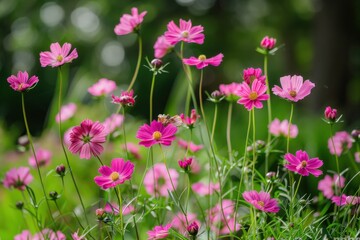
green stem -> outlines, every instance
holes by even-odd
[[[129,159],[129,155],[127,146],[126,133],[125,124],[125,119],[123,123],[122,125],[124,138],[124,143],[126,154],[126,158]],[[125,108],[123,108],[123,114],[124,120],[125,118]]]
[[[252,117],[253,133],[253,160],[252,179],[252,189],[255,189],[254,182],[255,171],[256,159],[256,133],[255,116],[255,110],[254,107],[251,111],[252,113]]]
[[[141,62],[142,54],[142,39],[140,33],[139,33],[138,37],[139,49],[137,63],[135,71],[130,84],[127,90],[128,91],[130,91],[132,88],[134,84],[138,74]]]
[[[294,223],[294,202],[299,188],[302,177],[302,175],[300,175],[300,178],[299,178],[297,186],[291,200],[291,204],[290,208],[291,212],[291,217],[290,215],[292,223]]]
[[[213,119],[214,117],[213,123],[211,137],[211,142],[213,142],[215,130],[216,125],[217,121],[217,118],[218,108],[217,104],[215,104],[214,115]]]
[[[229,160],[231,165],[233,162],[232,152],[231,135],[231,127],[232,109],[233,107],[232,102],[229,102],[229,105],[227,119],[227,128],[226,135],[228,150]]]
[[[267,91],[269,98],[267,102],[268,110],[268,126],[270,126],[272,119],[271,97],[268,75],[268,54],[265,54],[264,57],[264,72],[266,81]],[[269,169],[269,158],[270,150],[271,136],[270,131],[268,131],[267,144],[265,160],[265,173],[267,173]]]
[[[125,231],[124,232],[123,218],[122,201],[121,193],[120,188],[119,190],[116,186],[114,189],[115,190],[119,205],[119,211],[120,223],[121,235],[121,239],[125,240],[124,239],[124,235]]]
[[[189,201],[191,186],[190,177],[188,173],[186,174],[187,178],[188,185],[187,190],[187,195],[186,200],[185,209],[186,213],[188,211]],[[188,225],[188,221],[186,217],[187,226]]]
[[[333,126],[334,125],[330,124],[330,137],[333,149],[334,149],[334,153],[335,157],[337,170],[338,176],[339,177],[340,177],[340,173],[339,162],[338,157],[335,146],[333,138]],[[337,185],[338,184],[335,184],[335,188]]]
[[[150,97],[149,104],[150,102],[150,117],[149,122],[151,123],[153,119],[153,95],[154,91],[155,79],[156,74],[154,71],[152,78],[151,84]]]
[[[287,146],[286,153],[290,152],[289,151],[290,134],[291,125],[292,121],[293,113],[294,104],[292,102],[291,104],[291,108],[289,122],[288,128],[287,141]]]

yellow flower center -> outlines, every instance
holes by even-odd
[[[189,32],[187,31],[185,31],[181,33],[182,37],[187,38],[189,36]]]
[[[261,201],[256,202],[259,204],[257,205],[261,205],[259,206],[264,207],[264,203],[265,202]]]
[[[289,92],[289,93],[291,97],[296,97],[297,95],[296,91],[292,90]]]
[[[59,55],[58,55],[56,59],[59,63],[60,62],[63,60],[63,56]]]
[[[112,172],[110,175],[111,180],[114,181],[118,180],[120,176],[118,172]]]
[[[198,59],[201,61],[202,61],[206,60],[206,56],[202,54],[203,55],[199,55]]]
[[[252,100],[256,100],[258,98],[258,94],[257,93],[253,91],[253,93],[252,91],[249,95],[249,99]]]
[[[162,136],[161,132],[157,131],[156,130],[153,134],[153,139],[158,141],[159,140],[160,140]]]
[[[307,166],[307,162],[306,161],[302,161],[301,163],[301,167],[304,168]]]

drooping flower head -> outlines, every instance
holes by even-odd
[[[251,86],[252,82],[256,79],[258,79],[260,81],[264,84],[265,84],[266,79],[265,75],[262,75],[262,70],[259,68],[248,68],[243,70],[243,78],[246,83]]]
[[[276,39],[274,38],[270,38],[272,37],[265,36],[262,40],[260,44],[261,47],[266,49],[269,50],[273,49],[276,43]]]
[[[318,190],[322,191],[323,195],[327,198],[330,199],[334,196],[335,192],[335,188],[337,190],[337,194],[339,194],[342,187],[343,188],[345,185],[345,178],[342,176],[341,175],[339,179],[339,175],[335,175],[332,177],[328,175],[325,175],[324,179],[320,180],[318,184]]]
[[[175,138],[175,133],[177,132],[177,128],[171,124],[169,124],[165,126],[161,123],[155,120],[151,122],[150,126],[146,124],[140,127],[137,133],[136,137],[140,140],[139,144],[144,146],[146,147],[150,147],[155,144],[159,144],[167,146],[170,146],[173,140],[174,142]]]
[[[37,168],[37,166],[36,159],[37,159],[37,160],[39,167],[44,166],[45,166],[49,165],[52,157],[52,155],[51,151],[44,149],[40,148],[36,150],[36,158],[33,156],[29,157],[28,161],[29,165],[35,168]]]
[[[168,237],[169,235],[169,229],[171,228],[171,224],[166,224],[168,225],[162,226],[163,225],[156,226],[151,230],[147,232],[148,236],[148,240],[153,240],[164,239]]]
[[[272,89],[273,93],[278,96],[282,98],[286,99],[290,101],[296,102],[303,99],[311,93],[311,89],[315,87],[315,84],[308,80],[307,79],[304,83],[303,81],[303,77],[301,76],[295,76],[297,75],[292,76],[288,75],[290,76],[284,76],[280,78],[281,85],[281,89],[279,86],[275,85]]]
[[[328,139],[328,147],[330,151],[331,154],[339,156],[346,150],[350,149],[352,146],[352,138],[350,134],[345,131],[339,131],[341,132],[336,132],[335,135]]]
[[[105,132],[106,130],[107,134],[109,134],[113,132],[118,128],[120,128],[124,121],[124,116],[120,114],[112,114],[110,117],[106,118],[102,124],[103,124],[105,128]]]
[[[334,109],[329,106],[327,106],[324,112],[325,119],[329,120],[330,122],[334,122],[336,120],[337,116],[337,109]]]
[[[242,194],[243,198],[257,209],[258,209],[264,212],[269,212],[276,213],[280,210],[279,205],[276,199],[271,198],[269,193],[262,191],[258,192],[254,190],[250,191],[247,191]]]
[[[226,84],[221,84],[219,85],[219,89],[222,94],[226,96],[226,100],[231,102],[238,101],[240,97],[239,95],[239,91],[241,88],[241,83],[233,82],[234,83]]]
[[[77,109],[77,107],[75,103],[68,103],[70,104],[63,105],[60,110],[61,114],[61,121],[63,122],[69,119],[74,116],[75,113]],[[56,122],[59,123],[60,121],[60,115],[58,112],[55,117]]]
[[[182,112],[182,114],[180,114],[180,119],[181,117],[182,121],[187,127],[192,128],[194,127],[194,125],[200,117],[200,115],[198,115],[195,109],[192,109],[191,111],[190,118],[189,116],[185,116]]]
[[[117,104],[121,104],[124,108],[125,106],[129,107],[132,107],[135,103],[135,97],[133,95],[133,90],[128,91],[130,92],[126,91],[122,91],[120,96],[118,96],[112,95],[112,103]]]
[[[34,75],[29,78],[29,76],[27,72],[26,71],[22,72],[20,70],[17,74],[17,76],[13,75],[7,78],[7,82],[9,83],[11,88],[16,91],[21,92],[34,88],[39,81],[38,77]]]
[[[267,86],[257,79],[255,79],[251,86],[251,87],[245,82],[242,83],[240,88],[238,92],[238,94],[241,98],[236,102],[243,105],[244,105],[245,108],[250,111],[251,110],[255,107],[260,109],[264,106],[263,105],[261,101],[265,101],[269,99],[269,96],[270,95],[266,94]]]
[[[162,35],[158,37],[153,47],[154,49],[154,54],[155,58],[159,58],[159,59],[164,57],[167,53],[171,51],[171,50],[174,46],[167,41],[165,36],[163,35]]]
[[[218,183],[214,183],[210,182],[210,186],[207,182],[207,184],[205,184],[202,182],[195,182],[197,183],[193,183],[191,187],[193,191],[194,192],[201,196],[212,195],[215,191],[219,191],[220,189],[220,184]]]
[[[9,188],[13,187],[19,190],[24,191],[27,185],[28,185],[32,182],[33,178],[33,177],[30,173],[30,169],[27,167],[21,167],[17,168],[13,168],[8,171],[5,175],[5,179],[4,177],[3,182],[4,187]]]
[[[111,162],[111,166],[101,166],[98,170],[98,172],[103,176],[96,176],[94,179],[95,183],[103,189],[106,190],[104,189],[112,188],[120,184],[122,184],[127,180],[131,179],[134,169],[134,164],[129,161],[124,161],[124,159],[120,158],[114,158]]]
[[[78,54],[76,48],[70,53],[71,48],[71,44],[69,43],[64,43],[62,47],[60,45],[57,41],[56,43],[52,43],[50,46],[50,51],[42,52],[40,54],[40,62],[42,67],[50,66],[52,67],[56,67],[64,65],[65,63],[69,63],[73,60],[77,58],[78,58]]]
[[[187,223],[190,222],[198,221],[197,218],[196,214],[189,212],[186,215],[186,217],[183,213],[180,212],[176,213],[171,222],[171,227],[179,231],[179,233],[184,234],[186,233],[187,229]]]
[[[305,151],[299,150],[298,150],[295,155],[294,155],[290,153],[285,154],[284,158],[288,163],[284,166],[289,170],[295,172],[303,176],[309,176],[310,173],[316,177],[321,176],[322,172],[322,171],[317,168],[319,168],[323,165],[323,161],[318,158],[312,158],[310,159],[308,155]]]
[[[120,23],[115,26],[114,31],[116,35],[125,35],[133,32],[137,32],[139,30],[140,26],[140,25],[143,21],[144,17],[147,13],[147,11],[145,11],[139,14],[138,9],[134,7],[134,8],[131,9],[131,15],[129,14],[124,14],[120,19]]]
[[[201,69],[206,67],[209,65],[215,66],[219,66],[221,63],[224,56],[221,52],[220,54],[210,58],[206,58],[206,56],[205,55],[201,55],[198,57],[197,58],[192,56],[193,57],[187,58],[183,58],[183,63],[187,65],[194,66],[196,66],[197,69]]]
[[[289,124],[288,120],[284,120],[280,122],[280,120],[276,118],[270,123],[269,127],[269,131],[272,135],[277,136],[281,136],[293,138],[296,138],[298,134],[298,128],[296,125],[292,124],[290,126],[290,135],[289,132]]]
[[[107,96],[105,95],[109,94],[114,91],[117,87],[115,81],[104,78],[101,78],[94,84],[90,87],[88,88],[88,92],[92,95],[96,97],[103,96]]]
[[[174,22],[174,21],[169,22],[167,26],[167,30],[164,34],[164,35],[166,39],[171,45],[175,45],[179,42],[181,41],[189,43],[203,44],[205,36],[202,32],[203,32],[204,28],[200,25],[192,27],[192,23],[191,20],[186,21],[182,19],[180,19],[179,23],[180,21],[179,28]]]
[[[178,179],[179,175],[177,171],[174,169],[168,169],[169,171],[169,175],[166,169],[166,165],[163,163],[157,163],[150,169],[148,171],[145,176],[144,181],[144,185],[146,190],[150,195],[155,196],[159,195],[162,196],[167,197],[168,195],[168,191],[174,191],[173,187],[173,185],[176,190],[178,183]]]
[[[81,159],[90,159],[92,155],[94,156],[98,156],[102,153],[104,149],[102,145],[106,140],[107,133],[104,125],[97,121],[93,122],[92,120],[87,119],[81,122],[80,126],[73,127],[70,133],[70,141],[71,143],[69,147],[70,152],[74,154],[79,153]]]

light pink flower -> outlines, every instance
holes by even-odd
[[[164,35],[162,35],[158,37],[155,43],[153,49],[154,47],[154,54],[155,58],[162,58],[175,46],[171,44],[166,40],[166,39]]]
[[[3,183],[4,187],[9,188],[13,187],[22,191],[24,191],[27,185],[28,185],[32,182],[33,178],[33,177],[30,173],[30,169],[27,167],[20,167],[18,168],[13,168],[6,172],[5,177],[3,180]]]
[[[334,121],[336,120],[337,116],[337,110],[335,109],[333,109],[329,106],[327,106],[324,112],[325,119],[326,119],[333,122]]]
[[[190,117],[186,116],[182,113],[180,115],[181,120],[182,118],[182,122],[190,128],[193,128],[195,123],[196,123],[196,122],[200,117],[201,116],[197,114],[195,109],[192,109],[191,112]]]
[[[130,142],[127,142],[125,147],[125,144],[121,145],[121,147],[123,150],[127,150],[135,159],[141,159],[141,155],[140,154],[138,145]]]
[[[83,235],[79,236],[79,230],[78,230],[71,235],[71,236],[73,240],[86,240],[85,235]]]
[[[279,205],[276,199],[271,198],[269,193],[262,191],[258,192],[253,190],[251,191],[247,191],[242,194],[243,198],[257,209],[258,209],[264,212],[269,212],[276,213],[280,210]]]
[[[298,129],[296,125],[292,124],[290,126],[290,135],[287,133],[289,133],[289,124],[288,120],[284,120],[280,122],[280,120],[276,118],[270,123],[269,128],[269,132],[275,136],[279,136],[281,135],[285,137],[288,137],[288,134],[291,139],[292,138],[296,138],[298,134]]]
[[[238,104],[242,104],[247,110],[251,110],[255,107],[260,109],[264,107],[261,101],[265,101],[269,99],[269,95],[267,93],[266,95],[267,86],[257,79],[255,79],[250,88],[250,86],[245,82],[242,83],[240,89],[238,93],[241,98],[237,101]]]
[[[262,70],[259,68],[248,68],[243,70],[243,77],[245,82],[249,85],[251,85],[254,80],[257,79],[263,83],[264,85],[266,80],[266,79],[265,75],[262,75]]]
[[[156,226],[151,230],[147,232],[148,236],[148,240],[153,240],[164,239],[168,237],[169,235],[169,229],[171,228],[171,224],[166,224],[168,225],[162,226],[163,225]]]
[[[187,229],[187,222],[189,223],[191,222],[198,221],[197,218],[196,214],[189,212],[188,212],[186,217],[182,212],[178,212],[173,218],[171,222],[171,227],[179,231],[179,233],[184,234],[186,233]]]
[[[234,218],[236,213],[234,213],[234,208],[235,204],[232,200],[224,199],[222,201],[222,205],[218,204],[217,204],[208,212],[210,220],[211,226],[210,225],[211,230],[217,234],[218,235],[228,234],[231,232],[235,232],[239,230],[241,226],[240,224],[236,223]]]
[[[102,153],[104,149],[102,145],[106,140],[107,133],[105,130],[105,126],[98,122],[99,121],[94,122],[91,120],[87,119],[81,122],[80,126],[73,127],[70,133],[70,140],[71,144],[69,148],[70,152],[74,154],[79,153],[81,159],[90,159],[91,155],[98,156]]]
[[[92,95],[97,97],[102,96],[104,96],[111,93],[116,90],[117,87],[115,81],[104,78],[101,78],[94,84],[90,87],[88,88],[88,92]]]
[[[187,58],[183,58],[183,63],[187,65],[194,66],[196,66],[197,69],[201,69],[206,67],[209,65],[215,66],[219,66],[221,63],[224,56],[221,52],[220,54],[210,58],[206,58],[206,56],[205,55],[201,55],[197,58],[192,56],[193,57]]]
[[[202,145],[197,145],[192,142],[187,142],[187,141],[182,139],[178,139],[178,145],[182,148],[186,150],[189,148],[189,150],[193,153],[194,153],[202,149],[203,149],[204,146]]]
[[[147,13],[147,11],[145,11],[139,14],[138,9],[134,7],[134,8],[131,9],[131,15],[129,14],[124,14],[120,19],[120,23],[115,26],[114,31],[116,35],[125,35],[133,32],[137,32],[139,30],[140,26],[140,25],[143,21],[144,17]]]
[[[119,213],[119,205],[116,203],[106,203],[105,207],[104,208],[105,212],[112,213],[110,214],[118,215]],[[133,205],[129,204],[122,206],[122,214],[124,215],[128,215],[134,211],[135,209]]]
[[[46,228],[42,230],[41,233],[37,233],[33,238],[32,240],[66,240],[66,236],[60,231],[58,231],[54,232],[53,230]]]
[[[239,95],[239,91],[241,88],[241,83],[233,82],[229,84],[221,84],[219,85],[219,89],[222,94],[226,96],[226,100],[229,101],[233,102],[234,101],[238,101],[240,97]]]
[[[352,146],[352,138],[350,134],[349,134],[345,131],[339,131],[341,132],[336,132],[334,136],[330,137],[328,141],[328,147],[331,154],[339,156],[346,150],[350,149]]]
[[[202,182],[195,182],[197,183],[193,183],[191,187],[193,191],[201,196],[211,195],[216,191],[220,191],[220,187],[219,183],[214,183],[210,182],[210,186],[209,184],[205,184]]]
[[[183,41],[189,43],[203,44],[205,36],[202,32],[203,32],[203,27],[200,25],[192,27],[192,23],[191,20],[186,21],[182,19],[180,19],[180,23],[179,28],[174,22],[174,21],[169,22],[167,26],[167,30],[164,35],[167,41],[172,45],[174,45],[181,41]]]
[[[360,152],[355,152],[354,157],[356,162],[360,163]]]
[[[105,131],[109,134],[113,132],[118,128],[120,128],[124,121],[124,116],[120,114],[112,114],[110,117],[106,118],[102,124],[104,125],[105,129]]]
[[[146,147],[150,147],[155,144],[159,144],[167,146],[171,145],[172,141],[176,140],[175,139],[175,135],[177,131],[177,128],[171,124],[169,124],[165,126],[161,123],[155,120],[151,122],[150,126],[146,124],[140,127],[137,133],[136,137],[140,140],[139,145],[142,145]]]
[[[67,147],[68,149],[71,145],[71,141],[70,134],[72,133],[72,129],[75,127],[71,127],[65,131],[63,138],[64,143]]]
[[[101,166],[98,170],[98,172],[103,176],[96,176],[94,179],[95,183],[103,189],[106,190],[104,189],[112,188],[120,184],[122,184],[127,180],[131,179],[134,169],[134,164],[129,161],[124,162],[124,159],[120,158],[114,158],[111,162],[111,167],[107,166]]]
[[[125,106],[130,107],[132,107],[135,103],[135,99],[133,95],[133,90],[128,91],[130,92],[126,91],[122,91],[120,96],[118,96],[112,95],[112,103],[116,104],[120,104],[125,107]]]
[[[339,193],[341,191],[339,190],[345,186],[345,178],[342,176],[338,177],[338,175],[335,175],[332,177],[328,175],[325,175],[324,179],[320,180],[318,184],[318,190],[322,191],[323,194],[326,198],[331,199],[334,195],[335,185],[337,185],[336,188]]]
[[[157,163],[150,169],[148,171],[145,176],[144,181],[144,185],[146,190],[150,195],[154,196],[158,195],[166,197],[168,196],[168,191],[174,191],[173,186],[176,190],[178,183],[178,179],[179,175],[177,171],[174,169],[168,169],[169,173],[167,172],[166,165],[163,163]]]
[[[315,87],[315,84],[308,80],[307,79],[304,83],[303,81],[303,77],[301,76],[295,76],[297,75],[292,76],[288,75],[290,76],[284,76],[280,78],[281,86],[282,88],[276,85],[272,88],[273,93],[278,96],[282,98],[287,99],[294,102],[301,100],[307,96],[311,93],[311,89]]]
[[[342,206],[347,204],[346,199],[347,199],[347,195],[343,194],[340,196],[334,196],[331,198],[332,202],[336,204],[338,206]]]
[[[285,154],[284,158],[289,163],[284,166],[289,170],[295,172],[303,176],[309,176],[310,173],[316,177],[321,176],[322,172],[322,171],[317,168],[319,168],[323,165],[323,161],[318,158],[311,158],[310,160],[308,155],[305,151],[299,150],[296,152],[296,156],[290,153]]]
[[[268,49],[269,50],[273,49],[276,43],[276,39],[275,38],[271,38],[267,36],[265,36],[262,40],[260,44],[262,48]]]
[[[346,203],[350,205],[353,205],[360,204],[360,197],[354,196],[347,196],[346,199]]]
[[[36,154],[37,160],[39,167],[44,166],[45,166],[49,165],[52,157],[52,153],[49,151],[45,149],[39,148],[38,150],[37,148]],[[30,156],[28,160],[29,165],[35,168],[37,168],[37,165],[36,160],[34,156]]]
[[[73,62],[71,61],[77,58],[78,58],[78,54],[76,48],[70,53],[71,48],[71,44],[69,43],[64,43],[62,47],[60,45],[57,41],[56,43],[52,43],[50,46],[50,51],[42,52],[40,54],[40,62],[42,67],[50,66],[55,67],[57,67],[63,65],[63,64]]]
[[[34,88],[39,81],[38,77],[34,75],[29,78],[29,76],[27,72],[26,71],[22,72],[20,70],[17,74],[17,76],[13,75],[7,78],[7,82],[9,83],[11,88],[16,91],[21,92]]]
[[[15,237],[14,235],[14,240],[31,240],[33,239],[32,235],[29,230],[23,230],[19,235],[18,233]]]
[[[70,103],[62,106],[60,111],[61,113],[61,120],[62,122],[67,120],[74,116],[75,113],[77,109],[77,107],[75,103]],[[55,117],[56,122],[59,123],[60,121],[60,115],[58,112]]]

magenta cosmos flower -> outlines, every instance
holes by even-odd
[[[169,22],[167,26],[167,30],[164,35],[167,41],[172,45],[174,45],[181,41],[189,43],[192,43],[203,44],[205,36],[202,32],[203,32],[203,27],[200,25],[192,27],[192,23],[191,20],[186,21],[182,19],[180,19],[180,26],[178,27],[174,22],[174,21]]]
[[[61,108],[60,113],[62,114],[57,113],[57,115],[55,117],[56,122],[59,123],[60,121],[60,114],[61,116],[61,120],[62,122],[67,120],[73,117],[77,109],[77,105],[74,103],[68,103],[70,104],[63,105]]]
[[[257,79],[260,81],[264,84],[265,84],[266,79],[265,75],[262,75],[262,70],[259,68],[248,68],[243,70],[243,77],[244,81],[250,85],[251,85],[254,80]]]
[[[272,37],[265,36],[262,40],[260,44],[261,47],[266,49],[270,50],[274,48],[276,43],[276,39],[274,38],[270,38]]]
[[[95,183],[103,189],[106,190],[104,189],[112,188],[120,184],[122,184],[127,180],[131,179],[133,171],[134,171],[134,164],[129,161],[124,162],[124,159],[120,158],[116,158],[111,161],[111,167],[107,166],[101,166],[98,170],[98,172],[103,176],[96,176],[94,179]]]
[[[307,176],[310,174],[314,175],[316,177],[320,176],[323,172],[317,168],[319,168],[323,165],[323,161],[318,159],[319,158],[311,158],[310,160],[308,155],[305,151],[299,150],[298,150],[295,155],[294,155],[290,153],[285,154],[284,158],[289,163],[284,166],[289,170],[295,172],[303,176]]]
[[[71,48],[71,44],[69,43],[64,43],[62,47],[60,45],[57,41],[56,43],[52,43],[50,46],[50,51],[42,52],[40,54],[40,62],[42,67],[50,66],[55,67],[61,66],[66,63],[70,63],[74,59],[78,58],[78,54],[76,48],[70,53]]]
[[[284,76],[280,78],[281,85],[281,89],[279,86],[275,85],[272,89],[272,90],[274,94],[279,96],[282,98],[295,102],[301,100],[307,96],[311,93],[311,89],[315,87],[315,84],[308,80],[307,79],[304,83],[303,81],[303,77],[301,76],[295,76],[297,75],[292,76],[288,75],[290,76]]]
[[[201,69],[206,67],[209,65],[215,66],[219,66],[221,63],[224,56],[221,52],[220,54],[210,58],[206,58],[206,56],[205,55],[201,55],[197,58],[192,56],[193,57],[188,58],[184,58],[183,61],[184,64],[192,66],[196,66],[197,69]]]
[[[265,101],[269,99],[269,95],[265,93],[267,89],[266,85],[257,79],[255,79],[251,86],[251,87],[245,82],[242,83],[240,89],[238,93],[241,98],[236,102],[243,105],[247,110],[251,110],[255,107],[256,108],[260,108],[260,110],[263,106],[263,105],[261,101]]]
[[[328,175],[325,175],[324,179],[320,180],[318,184],[318,190],[322,191],[323,194],[326,198],[331,199],[334,195],[335,187],[337,190],[339,194],[341,187],[342,189],[345,185],[345,178],[342,176],[340,176],[340,179],[338,175],[335,175],[332,177]],[[334,186],[337,185],[336,187]]]
[[[120,19],[120,23],[115,26],[114,31],[116,35],[125,35],[134,32],[138,31],[141,23],[143,22],[144,17],[147,13],[147,11],[145,11],[139,14],[138,9],[134,7],[134,8],[131,9],[131,15],[129,14],[124,14]]]
[[[37,160],[39,167],[44,166],[45,166],[49,165],[52,157],[52,152],[45,149],[39,148],[36,152],[36,158],[33,156],[29,157],[28,161],[29,165],[35,168],[37,168],[37,164],[36,161],[37,158]]]
[[[334,155],[340,156],[344,151],[351,148],[353,143],[352,142],[352,138],[350,134],[345,131],[339,131],[341,132],[336,132],[335,135],[328,139],[328,147],[331,154]]]
[[[81,122],[80,126],[73,127],[70,133],[70,141],[71,143],[69,147],[70,152],[74,154],[79,153],[81,159],[90,159],[91,155],[98,156],[104,151],[102,144],[106,141],[107,130],[106,132],[105,126],[97,121],[93,122],[92,120],[87,119]]]
[[[154,54],[155,58],[159,58],[159,59],[164,57],[174,46],[175,45],[170,44],[166,39],[164,35],[162,35],[158,37],[155,43],[153,49],[154,47]]]
[[[36,76],[35,75],[29,78],[29,76],[27,72],[26,71],[22,72],[20,70],[17,74],[17,76],[13,75],[7,78],[7,82],[9,83],[11,88],[16,91],[21,92],[34,88],[39,81],[38,77]]]
[[[269,132],[273,135],[279,137],[277,136],[282,136],[286,137],[295,138],[298,134],[298,128],[296,125],[292,124],[290,126],[290,135],[289,132],[289,124],[288,120],[284,120],[280,122],[280,120],[276,118],[270,123],[269,128]]]
[[[162,226],[163,225],[156,226],[151,230],[147,232],[148,236],[148,240],[153,240],[164,239],[168,237],[169,235],[169,229],[171,228],[171,224],[166,224],[168,225]]]
[[[159,144],[167,146],[171,145],[172,141],[176,140],[175,139],[175,133],[177,132],[177,128],[171,124],[169,124],[165,126],[161,123],[155,120],[149,125],[145,124],[139,128],[136,137],[140,140],[139,144],[144,146],[146,147],[150,147],[155,144]]]
[[[264,212],[268,212],[277,213],[280,209],[277,200],[271,198],[269,193],[262,191],[258,192],[253,190],[251,191],[247,191],[242,194],[243,198],[257,209],[258,209]]]
[[[104,78],[100,78],[98,82],[94,84],[90,87],[88,88],[88,92],[92,95],[97,97],[102,96],[104,96],[112,92],[117,88],[116,83],[112,80],[111,80]]]
[[[3,183],[4,187],[9,188],[13,187],[19,190],[24,191],[27,185],[28,185],[32,182],[33,178],[33,177],[30,173],[30,169],[27,167],[18,167],[20,168],[15,168],[11,169],[5,174],[5,178],[3,179]]]
[[[126,91],[122,91],[120,95],[121,96],[118,96],[112,95],[112,103],[117,104],[119,104],[123,106],[132,107],[135,103],[135,97],[133,95],[133,90],[128,91],[130,92]]]
[[[174,191],[173,186],[176,190],[178,183],[178,179],[179,175],[177,171],[174,169],[168,169],[169,173],[167,172],[166,165],[163,163],[157,163],[150,169],[148,171],[145,176],[144,181],[144,185],[146,190],[150,195],[154,196],[158,195],[166,197],[168,196],[168,191]]]

